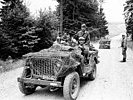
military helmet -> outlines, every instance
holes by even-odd
[[[85,41],[85,38],[83,37],[79,37],[79,41]]]
[[[82,24],[81,27],[85,27],[86,29],[86,24]]]
[[[58,36],[56,39],[57,42],[60,42],[61,40],[62,39]]]

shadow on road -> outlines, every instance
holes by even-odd
[[[82,89],[84,86],[88,84],[88,82],[92,82],[83,78],[81,78],[80,81],[80,88]]]
[[[36,92],[30,95],[24,95],[23,98],[28,100],[30,98],[34,98],[32,97],[37,98],[39,99],[40,97],[40,99],[41,100],[41,97],[42,98],[46,98],[44,99],[48,98],[48,100],[50,100],[54,98],[58,98],[56,99],[59,100],[64,100],[63,93],[63,89],[61,88],[56,91],[52,92],[48,89],[51,87],[42,88],[38,87],[36,91],[34,91]],[[84,79],[81,79],[80,82],[80,89],[84,88],[89,82],[92,82]],[[55,100],[57,100],[55,99],[54,99]]]
[[[57,91],[51,92],[49,89],[49,87],[43,88],[39,88],[41,87],[37,88],[37,90],[35,91],[36,92],[30,95],[24,95],[24,98],[28,100],[28,98],[34,98],[32,97],[37,98],[39,98],[37,100],[40,98],[41,99],[39,100],[43,100],[41,98],[43,98],[44,99],[45,97],[45,100],[52,100],[50,99],[57,100],[63,100],[63,94],[62,89],[58,89]],[[59,98],[57,99],[52,99],[54,98]],[[47,98],[48,98],[49,99],[47,99]]]

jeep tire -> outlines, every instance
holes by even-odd
[[[80,85],[80,81],[79,74],[77,72],[73,72],[69,74],[65,77],[63,88],[63,93],[65,100],[76,100],[77,97],[79,93]]]
[[[34,93],[36,89],[36,86],[34,85],[28,84],[21,82],[19,82],[19,89],[23,94],[28,95]],[[22,74],[21,78],[29,78],[31,73],[30,74],[30,69],[24,69]]]

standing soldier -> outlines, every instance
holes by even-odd
[[[78,41],[79,37],[84,37],[85,39],[85,44],[89,46],[90,46],[90,35],[88,31],[85,29],[87,29],[86,24],[82,24],[81,26],[81,30],[73,37]]]
[[[126,56],[127,46],[127,40],[125,35],[122,35],[122,40],[121,44],[122,50],[123,60],[120,62],[126,62],[126,58],[127,54]]]

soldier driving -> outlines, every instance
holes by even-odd
[[[122,50],[123,60],[120,62],[126,62],[126,58],[127,54],[126,56],[127,46],[127,40],[125,35],[122,35],[122,40],[121,44]]]
[[[85,41],[85,44],[89,46],[90,46],[90,35],[88,31],[87,32],[86,27],[87,29],[86,24],[82,24],[81,26],[81,30],[73,37],[77,40],[80,38],[78,37],[84,37]]]

